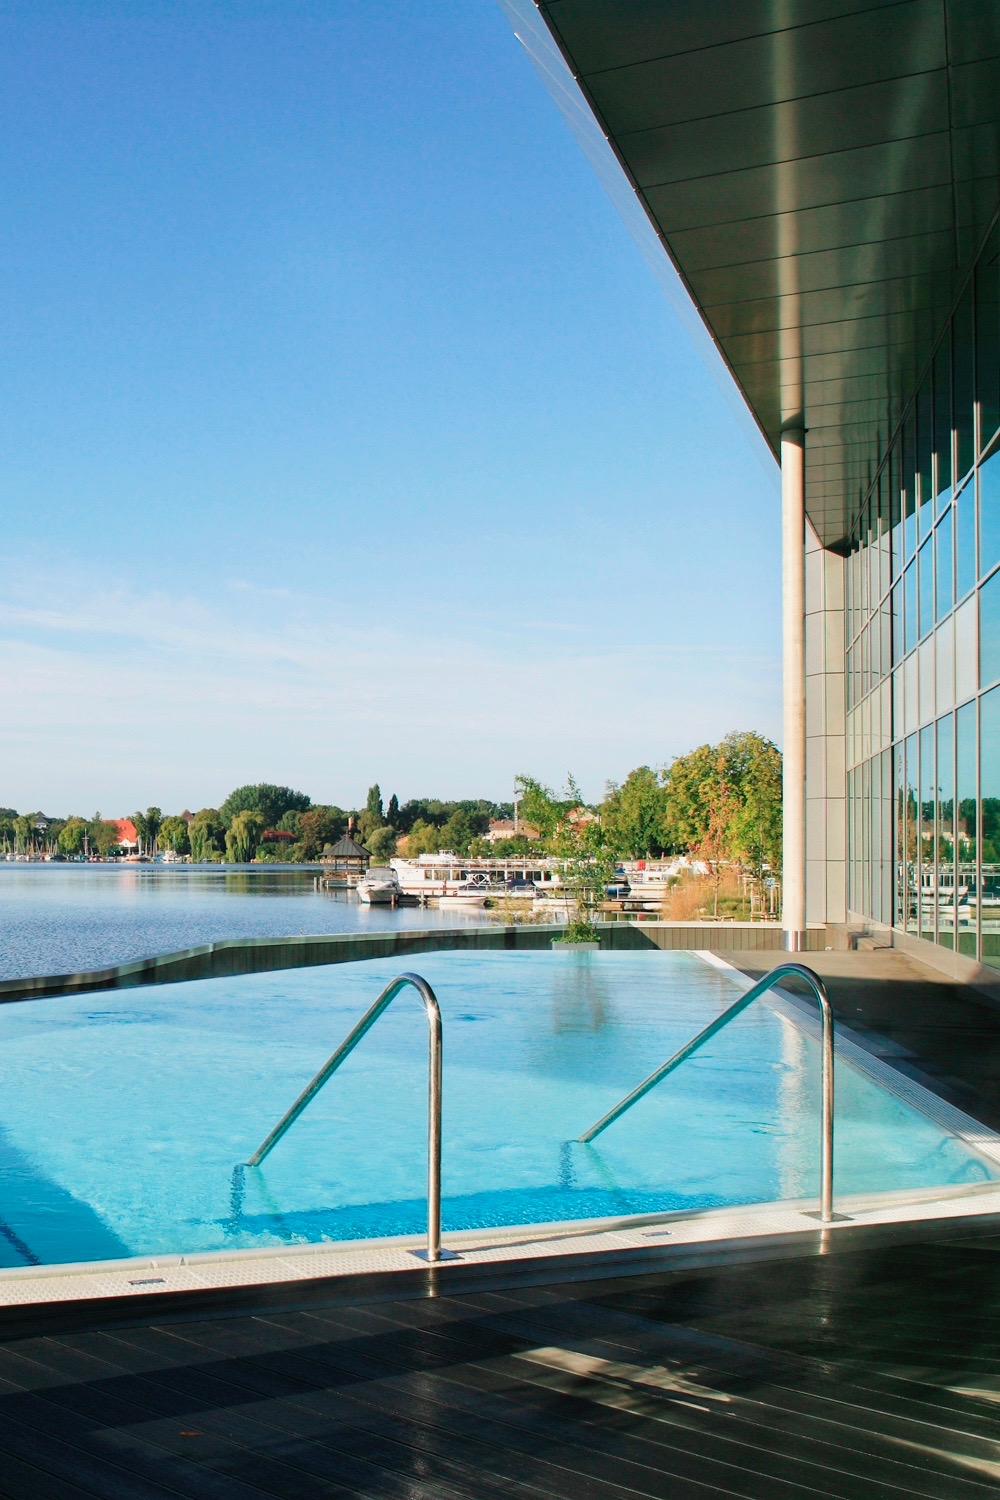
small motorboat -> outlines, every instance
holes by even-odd
[[[371,867],[357,883],[356,889],[359,900],[364,904],[371,904],[396,906],[402,895],[402,889],[396,871],[388,866]]]

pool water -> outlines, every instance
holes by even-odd
[[[426,1022],[416,993],[405,990],[258,1170],[237,1171],[400,965],[383,960],[9,1005],[0,1016],[0,1265],[284,1245],[421,1232],[426,1223]],[[818,1190],[819,1057],[816,1043],[761,1002],[746,1012],[590,1146],[574,1138],[742,991],[732,977],[690,953],[561,953],[427,953],[414,962],[439,995],[444,1025],[443,1226],[451,1230],[708,1207],[814,1195]],[[838,1060],[835,1187],[839,1194],[974,1183],[996,1175],[988,1164],[926,1117]]]

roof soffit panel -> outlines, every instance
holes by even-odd
[[[824,540],[840,541],[848,530],[858,488],[874,470],[882,443],[915,385],[1000,195],[1000,5],[991,0],[784,0],[779,28],[769,0],[540,0],[538,6],[755,415],[776,451],[782,423],[797,417],[822,430],[822,464],[806,463],[812,486],[806,501]]]

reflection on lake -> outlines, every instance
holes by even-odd
[[[312,870],[261,869],[241,870],[159,866],[81,866],[0,863],[0,978],[84,971],[227,939],[458,926],[483,921],[482,914],[441,913],[437,909],[366,907],[341,893],[314,891]]]

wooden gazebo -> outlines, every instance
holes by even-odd
[[[371,853],[354,840],[349,834],[345,834],[333,845],[324,850],[321,858],[324,869],[324,879],[332,883],[353,886],[367,871],[371,861]]]

